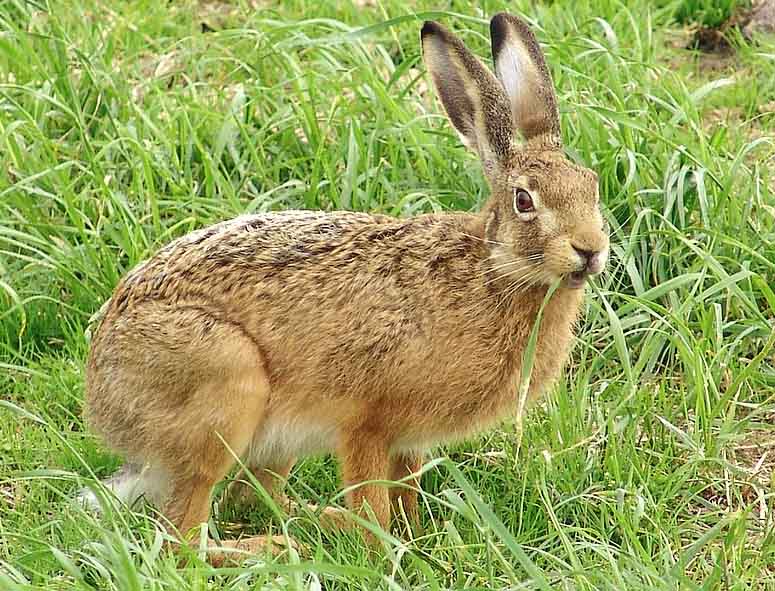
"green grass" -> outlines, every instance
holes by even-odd
[[[714,65],[673,43],[679,2],[584,0],[574,3],[518,1],[507,6],[536,21],[555,78],[569,154],[597,170],[614,245],[610,271],[594,287],[567,375],[542,405],[527,414],[520,446],[509,424],[467,443],[435,451],[445,462],[429,464],[423,477],[425,534],[407,542],[384,538],[385,552],[368,553],[356,534],[321,534],[315,515],[279,519],[269,511],[240,516],[218,506],[212,525],[218,533],[286,531],[302,544],[301,552],[254,559],[241,568],[216,571],[194,556],[183,565],[160,549],[163,534],[152,512],[115,509],[99,520],[70,504],[82,480],[109,475],[120,462],[84,429],[81,412],[87,322],[126,271],[176,235],[240,213],[292,207],[378,211],[407,216],[420,211],[476,208],[488,194],[480,170],[443,119],[419,58],[420,21],[431,16],[455,28],[475,51],[489,60],[486,21],[507,2],[378,0],[363,7],[325,0],[218,4],[192,1],[60,2],[5,0],[0,7],[0,589],[563,589],[775,589],[775,181],[772,170],[775,87],[775,46],[765,39]],[[339,502],[335,467],[329,457],[303,461],[291,475],[291,492],[310,501]]]
[[[707,27],[719,27],[725,23],[739,11],[750,9],[751,2],[744,0],[683,0],[676,3],[675,17],[678,22],[686,24],[696,24]]]

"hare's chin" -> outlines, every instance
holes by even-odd
[[[581,270],[583,271],[578,271],[569,273],[565,276],[564,283],[565,286],[572,289],[578,289],[584,287],[589,276],[588,272]]]

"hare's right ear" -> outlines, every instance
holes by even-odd
[[[542,51],[533,33],[523,20],[507,13],[500,13],[493,17],[490,24],[491,41],[496,73],[509,98],[516,126],[528,144],[538,145],[558,149],[562,145],[559,117],[552,78],[546,65]]]
[[[464,45],[456,36],[436,22],[425,22],[421,32],[423,57],[449,119],[460,134],[465,144],[478,153],[486,172],[491,173],[498,163],[510,159],[515,149],[512,110],[503,88],[496,78]]]

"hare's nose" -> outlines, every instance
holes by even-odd
[[[581,260],[586,264],[590,259],[592,257],[596,254],[595,251],[583,249],[575,245],[573,245],[574,250]]]
[[[582,271],[586,271],[592,273],[598,273],[602,268],[603,261],[604,259],[602,251],[590,250],[579,247],[575,245],[572,245],[574,250],[582,263]]]

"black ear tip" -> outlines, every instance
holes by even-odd
[[[500,26],[506,23],[506,22],[511,15],[506,12],[500,12],[493,16],[490,22],[491,29],[496,26]]]
[[[505,12],[501,12],[492,17],[490,24],[490,29],[491,35],[499,31],[502,33],[511,25],[521,30],[529,29],[527,22],[523,19],[515,15]]]
[[[499,31],[502,32],[506,30],[510,22],[518,21],[517,17],[514,16],[506,12],[501,12],[492,17],[490,24],[490,29],[491,35]]]
[[[429,35],[438,34],[442,31],[441,26],[437,23],[433,21],[425,21],[421,30],[421,38],[424,38]]]
[[[497,56],[507,36],[509,17],[512,16],[507,13],[503,12],[495,15],[490,22],[490,35],[493,55]]]
[[[502,12],[495,15],[490,22],[490,34],[493,54],[496,58],[510,34],[514,34],[523,39],[535,43],[534,35],[528,23],[522,18],[506,12]]]

